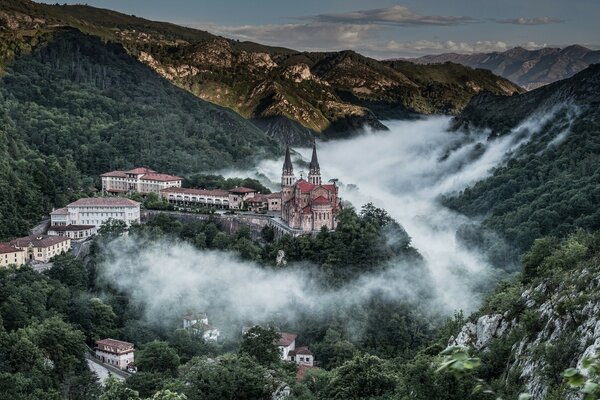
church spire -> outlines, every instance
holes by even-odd
[[[309,166],[311,171],[315,170],[316,171],[320,171],[320,169],[318,161],[316,148],[316,144],[313,140],[313,145],[312,156],[310,164],[310,166]]]
[[[296,180],[294,175],[289,146],[287,146],[286,151],[285,158],[282,170],[282,174],[281,183],[282,187],[288,187],[293,186]]]
[[[290,151],[289,146],[286,146],[285,160],[283,166],[283,172],[293,173],[293,167],[291,159]]]
[[[318,161],[316,148],[316,144],[313,140],[313,148],[311,161],[309,167],[308,181],[313,184],[317,185],[321,185],[321,180],[320,167]]]

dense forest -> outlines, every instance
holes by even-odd
[[[100,39],[67,29],[37,37],[38,44],[32,52],[22,55],[6,65],[4,73],[0,80],[0,148],[2,159],[0,166],[0,239],[23,234],[53,207],[62,206],[75,197],[83,195],[97,184],[98,175],[109,170],[145,165],[161,171],[182,174],[250,164],[259,159],[277,154],[279,147],[261,131],[234,113],[202,101],[169,83],[127,54],[119,44],[103,43]]]

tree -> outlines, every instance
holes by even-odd
[[[256,325],[246,332],[241,343],[239,352],[254,358],[256,360],[262,365],[267,366],[279,362],[281,359],[281,353],[276,344],[281,335],[275,331],[272,327],[266,328]]]
[[[366,354],[364,355],[359,355],[332,371],[331,379],[326,389],[327,399],[361,399],[375,397],[389,397],[395,389],[397,384],[397,379],[388,363],[377,357]]]
[[[136,356],[136,362],[140,370],[146,372],[155,372],[168,374],[172,376],[175,376],[180,363],[179,357],[174,349],[170,347],[168,343],[160,341],[153,341],[143,346],[138,352]]]
[[[111,218],[104,222],[98,230],[98,235],[103,238],[109,240],[113,239],[120,236],[127,231],[127,225],[124,221],[116,219]]]
[[[106,382],[104,391],[98,400],[141,400],[140,396],[136,391],[126,387],[124,383],[120,381],[113,377],[109,377]]]
[[[82,261],[68,254],[63,254],[55,257],[53,261],[54,266],[45,273],[51,278],[55,279],[67,286],[74,289],[85,290],[88,282],[88,272]]]
[[[272,373],[254,359],[245,355],[230,354],[214,359],[195,357],[181,368],[181,378],[184,383],[184,392],[190,400],[220,400],[225,399],[248,400],[265,399],[270,398],[271,393],[275,390]]]

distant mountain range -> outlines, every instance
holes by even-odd
[[[207,32],[168,23],[155,22],[116,12],[83,5],[46,5],[24,0],[3,0],[0,4],[0,56],[6,62],[27,50],[27,43],[35,43],[41,33],[69,26],[109,42],[118,42],[131,55],[174,84],[205,100],[234,110],[280,141],[291,143],[306,143],[315,133],[333,137],[347,134],[366,126],[376,129],[386,129],[379,119],[410,117],[417,114],[458,114],[475,94],[484,91],[505,95],[522,92],[522,88],[487,71],[471,69],[458,64],[418,65],[404,61],[378,61],[350,51],[314,53],[225,39]]]
[[[483,68],[512,81],[529,90],[563,79],[568,78],[588,67],[589,65],[600,62],[600,50],[595,51],[579,45],[574,45],[563,48],[546,48],[538,50],[527,50],[519,46],[503,52],[468,54],[447,53],[438,55],[427,55],[410,61],[424,65],[450,62],[460,64],[474,68]]]

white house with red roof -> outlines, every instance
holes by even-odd
[[[118,170],[105,173],[101,175],[102,185],[102,191],[105,193],[114,193],[114,194],[135,192],[143,194],[152,193],[160,193],[161,190],[172,187],[181,187],[182,178],[177,176],[157,172],[151,169],[143,167],[139,167],[131,170],[125,171]]]
[[[206,341],[217,341],[220,335],[220,331],[215,327],[209,324],[208,317],[205,313],[194,313],[196,314],[185,315],[183,318],[183,328],[191,332],[192,334],[200,336]]]
[[[85,232],[90,227],[97,229],[104,223],[110,219],[120,220],[129,225],[140,222],[140,203],[126,198],[116,197],[95,197],[93,198],[82,198],[62,208],[51,213],[51,225],[50,230],[57,230],[53,227],[66,226],[79,226],[74,231],[81,232]],[[70,236],[68,235],[58,235],[61,236]]]
[[[108,339],[96,340],[95,353],[96,358],[105,363],[116,367],[122,370],[126,370],[128,366],[134,365],[134,344],[128,342],[107,338]]]
[[[283,360],[293,362],[299,365],[314,366],[314,356],[307,346],[296,347],[297,334],[285,332],[280,332],[280,337],[276,343],[281,353],[281,357]]]
[[[282,172],[281,217],[284,222],[293,229],[298,229],[306,232],[317,231],[324,227],[331,230],[335,229],[337,223],[335,217],[341,208],[338,188],[335,183],[329,184],[323,184],[315,145],[313,145],[312,157],[309,168],[308,180],[302,179],[296,180],[293,170],[289,147],[287,148]]]

